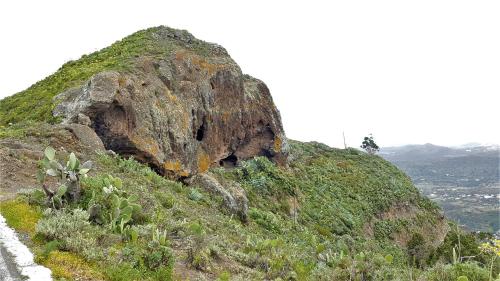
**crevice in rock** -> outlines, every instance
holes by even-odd
[[[238,157],[233,154],[231,154],[225,158],[220,160],[219,163],[220,166],[226,168],[231,168],[236,166],[238,161]]]
[[[270,150],[266,149],[262,149],[260,153],[259,152],[260,156],[263,156],[269,159],[269,160],[273,160],[272,159],[274,155]]]
[[[196,132],[196,137],[195,137],[197,141],[202,141],[205,135],[206,128],[205,123],[206,118],[204,117],[201,125]]]

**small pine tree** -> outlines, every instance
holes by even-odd
[[[360,147],[367,151],[370,154],[374,154],[379,151],[379,147],[375,142],[373,138],[372,134],[368,135],[370,136],[364,137],[364,139],[361,146]]]

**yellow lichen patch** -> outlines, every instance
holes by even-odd
[[[137,132],[139,133],[133,135],[131,138],[132,140],[136,145],[138,149],[148,152],[152,155],[157,155],[160,153],[160,149],[156,140],[150,137],[144,137],[145,133],[141,136],[141,132]]]
[[[198,154],[198,172],[200,172],[202,173],[208,170],[210,166],[210,158],[204,151],[200,151]]]
[[[178,101],[177,96],[171,94],[170,93],[168,97],[171,102],[176,103]]]
[[[180,171],[179,174],[178,172],[179,176],[183,177],[187,177],[191,174],[187,171],[185,170]]]
[[[119,87],[124,87],[126,84],[126,80],[127,82],[126,78],[122,75],[120,75],[120,77],[118,79],[118,83]]]
[[[163,166],[164,170],[173,172],[178,175],[182,177],[186,177],[190,175],[189,171],[185,170],[180,162],[181,161],[176,160],[174,161],[167,161],[163,163]]]
[[[182,125],[182,129],[185,131],[189,129],[191,120],[189,113],[185,110],[184,110],[182,114],[183,114]]]
[[[204,70],[209,74],[207,75],[211,75],[217,71],[222,69],[226,66],[223,64],[216,64],[208,62],[203,58],[193,53],[186,51],[182,50],[184,51],[178,51],[175,55],[175,59],[180,61],[184,60],[189,59],[193,65],[197,66],[200,70]]]
[[[94,268],[91,264],[87,262],[82,258],[74,254],[68,252],[54,251],[48,255],[48,257],[41,263],[45,266],[52,270],[52,274],[54,278],[62,278],[70,280],[103,280],[104,276]]]
[[[282,143],[282,139],[278,136],[276,136],[274,140],[274,152],[279,152],[281,151]]]
[[[27,203],[17,199],[3,202],[0,203],[0,212],[6,220],[8,225],[18,231],[27,233],[31,235],[34,234],[36,225],[41,216],[41,212],[28,204]]]
[[[201,69],[207,71],[208,75],[211,75],[217,71],[224,68],[224,65],[220,64],[215,64],[207,62],[206,60],[197,56],[193,55],[191,59],[193,64],[197,66]]]
[[[165,95],[169,100],[171,102],[176,103],[178,100],[177,96],[173,95],[171,91],[167,88],[166,90],[165,88]]]
[[[163,163],[163,167],[165,170],[177,172],[183,170],[182,168],[182,164],[177,160],[173,161],[167,161]]]

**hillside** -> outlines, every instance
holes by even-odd
[[[51,114],[55,106],[52,98],[66,90],[81,85],[93,75],[106,70],[119,70],[127,73],[133,68],[138,58],[160,58],[165,57],[180,49],[187,49],[202,56],[207,55],[212,45],[195,38],[187,31],[170,29],[166,27],[160,27],[139,31],[99,51],[83,56],[79,60],[66,62],[58,71],[23,91],[3,99],[0,104],[0,125],[5,125],[11,122],[16,122],[29,120],[54,122],[58,120]],[[173,40],[159,40],[158,37],[161,32],[170,34]]]
[[[438,206],[422,195],[403,172],[379,156],[365,154],[354,149],[335,149],[319,143],[304,143],[286,139],[279,114],[264,83],[243,73],[222,47],[196,39],[189,32],[157,27],[138,32],[102,50],[66,64],[57,72],[22,92],[0,101],[0,201],[0,213],[36,255],[36,262],[51,269],[55,280],[445,280],[454,281],[463,274],[472,280],[487,280],[500,269],[495,254],[479,248],[482,238],[463,232],[444,218]]]
[[[480,231],[498,232],[500,228],[500,210],[498,204],[500,189],[500,154],[498,146],[485,146],[475,145],[459,148],[451,148],[426,144],[424,145],[413,145],[398,147],[382,148],[380,155],[393,163],[410,176],[415,184],[422,192],[440,205],[447,216],[461,223],[471,230]]]

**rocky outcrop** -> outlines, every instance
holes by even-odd
[[[238,216],[241,221],[247,222],[248,205],[248,201],[245,190],[235,182],[224,182],[224,185],[211,175],[207,174],[197,174],[189,179],[188,182],[191,185],[197,185],[214,194],[222,197],[225,207],[232,213]]]
[[[170,29],[161,30],[155,35],[158,40],[175,41],[177,48],[167,57],[156,58],[148,57],[138,57],[132,68],[125,71],[108,71],[99,73],[90,78],[83,86],[71,89],[56,96],[57,105],[53,112],[55,116],[63,117],[64,123],[88,124],[101,139],[105,147],[125,156],[133,156],[140,161],[147,163],[160,173],[180,177],[185,177],[206,171],[210,166],[234,166],[241,160],[257,156],[265,156],[281,164],[286,163],[287,151],[286,140],[279,113],[272,100],[269,90],[263,82],[242,73],[239,67],[221,46],[202,42],[184,33],[180,36]],[[204,48],[203,55],[190,48],[193,43]]]
[[[390,224],[391,223],[398,222],[412,223],[413,232],[410,232],[405,229],[401,229],[390,233],[389,237],[399,246],[406,247],[411,239],[414,233],[418,233],[425,237],[433,237],[425,242],[426,244],[435,247],[439,246],[444,240],[449,230],[448,222],[442,213],[436,213],[430,216],[434,220],[419,220],[418,217],[424,217],[423,210],[412,204],[398,202],[385,211],[377,214],[368,222],[363,227],[363,231],[367,237],[375,238],[375,226],[377,222],[385,221]]]
[[[96,134],[92,129],[85,125],[79,124],[70,124],[64,127],[72,133],[78,139],[81,144],[86,146],[96,151],[105,151],[104,145],[102,141]]]

